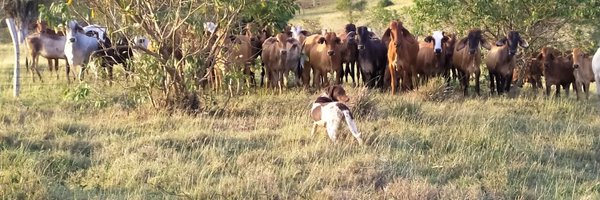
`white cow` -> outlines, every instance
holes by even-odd
[[[99,38],[101,38],[99,34],[102,33],[102,38],[104,38],[104,31],[97,32],[98,36],[96,37],[91,37],[86,35],[84,30],[75,20],[68,22],[66,33],[66,42],[64,50],[67,60],[70,65],[75,67],[79,66],[80,68],[79,79],[82,80],[85,67],[89,60],[91,53],[99,49]],[[67,78],[70,82],[69,73],[70,69],[67,65]]]
[[[600,95],[600,48],[598,48],[598,49],[593,57],[592,63],[592,67],[594,75],[595,83],[596,81],[597,94]]]

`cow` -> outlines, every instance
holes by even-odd
[[[250,40],[251,48],[251,57],[249,61],[251,66],[256,65],[255,60],[261,55],[262,51],[262,44],[271,36],[270,32],[265,25],[261,30],[255,23],[248,23],[243,30],[244,36]],[[248,76],[249,74],[251,84],[255,85],[254,74],[252,71],[248,71]],[[261,73],[261,85],[263,80],[264,75],[265,74]]]
[[[229,35],[224,38],[223,46],[222,49],[224,50],[217,55],[217,61],[221,61],[221,65],[213,67],[215,89],[218,90],[219,84],[223,82],[224,74],[241,72],[244,76],[243,78],[246,83],[247,87],[250,87],[252,83],[252,78],[253,74],[250,67],[254,62],[252,51],[252,43],[249,37],[245,35]],[[234,94],[232,88],[233,81],[234,80],[230,79],[228,85],[231,97]],[[237,89],[236,93],[239,93],[242,85],[241,83],[241,79],[237,79]]]
[[[597,95],[600,95],[600,49],[599,47],[593,57],[592,61],[592,65],[595,81],[596,79],[596,83]]]
[[[325,32],[320,35],[317,34],[307,37],[303,45],[303,54],[307,56],[308,59],[304,61],[304,68],[302,74],[303,84],[307,87],[309,86],[310,72],[313,71],[313,86],[317,88],[324,86],[328,86],[329,84],[327,77],[327,72],[338,72],[342,69],[340,48],[341,40],[335,32]],[[339,80],[342,74],[340,73],[335,75],[339,77],[334,80]]]
[[[57,33],[53,30],[47,28],[47,23],[43,21],[39,21],[34,24],[36,32],[26,37],[25,40],[29,55],[32,59],[31,65],[32,65],[31,73],[33,74],[35,72],[41,81],[43,82],[41,75],[37,67],[39,58],[41,56],[47,59],[48,63],[49,71],[52,71],[54,66],[56,74],[57,79],[59,78],[58,67],[58,59],[66,59],[64,52],[64,47],[66,40],[66,38],[62,32]],[[26,68],[29,72],[29,60],[30,59],[26,58]],[[35,82],[35,75],[32,75],[32,78]]]
[[[527,58],[525,62],[525,67],[521,68],[516,67],[513,72],[513,76],[512,78],[513,84],[518,85],[516,86],[521,87],[525,83],[530,83],[535,90],[542,87],[541,78],[543,74],[541,63],[535,56],[531,58]]]
[[[489,72],[490,84],[490,91],[492,95],[496,92],[499,95],[510,90],[512,80],[517,58],[514,56],[517,54],[518,46],[525,48],[529,47],[528,42],[522,39],[518,31],[509,31],[506,35],[497,41],[495,46],[492,47],[485,60],[485,63]]]
[[[402,22],[392,21],[384,34],[383,38],[389,37],[390,39],[388,50],[388,67],[390,76],[391,94],[394,95],[398,79],[396,79],[396,73],[400,73],[400,77],[402,78],[402,83],[401,85],[403,90],[412,90],[415,73],[416,59],[419,49],[418,43],[415,37],[404,27]]]
[[[543,71],[543,75],[545,78],[546,96],[550,95],[551,86],[554,85],[556,86],[556,97],[560,97],[560,86],[562,86],[567,96],[569,95],[569,87],[575,80],[573,73],[572,60],[567,57],[561,56],[559,52],[550,47],[543,47],[537,57],[537,60],[539,60],[542,66]]]
[[[387,65],[387,49],[385,45],[381,40],[372,38],[370,36],[370,32],[367,27],[363,26],[359,26],[357,32],[358,30],[358,63],[360,71],[362,75],[363,82],[366,86],[370,88],[379,87],[383,87],[383,83],[384,75]]]
[[[449,51],[447,43],[450,38],[441,31],[434,31],[432,35],[425,37],[424,42],[419,42],[419,50],[417,55],[416,68],[416,72],[420,77],[421,82],[425,83],[429,77],[442,74],[445,72],[446,64],[446,53]]]
[[[589,97],[589,86],[591,82],[594,82],[594,76],[592,68],[592,59],[588,55],[578,48],[574,48],[572,52],[572,61],[573,73],[575,80],[574,86],[577,98],[579,101],[579,95],[581,88],[585,94],[587,100]]]
[[[283,88],[287,83],[287,76],[290,71],[298,72],[300,57],[301,45],[298,40],[294,39],[283,33],[279,33],[274,37],[267,39],[262,45],[263,48],[261,56],[268,79],[268,84],[272,87],[278,86],[280,94]],[[296,73],[297,79],[299,79],[299,73]]]
[[[360,66],[358,62],[358,51],[357,44],[355,40],[357,29],[354,24],[347,24],[345,27],[344,33],[340,34],[340,38],[341,38],[344,45],[344,49],[342,53],[342,62],[344,65],[343,77],[347,83],[349,81],[348,75],[352,79],[352,83],[356,85],[360,75],[359,76],[358,70]]]
[[[457,39],[456,38],[456,34],[454,33],[450,33],[447,37],[449,38],[447,42],[446,43],[446,47],[448,50],[444,55],[444,64],[445,62],[444,71],[444,76],[446,80],[447,86],[450,86],[450,83],[452,79],[456,80],[458,77],[458,73],[456,68],[453,64],[452,61],[452,57],[453,57]]]
[[[92,53],[93,52],[99,49],[99,42],[103,42],[104,35],[100,36],[97,34],[95,34],[95,37],[90,36],[88,32],[75,21],[68,21],[66,32],[66,42],[64,46],[64,53],[66,57],[69,64],[75,67],[80,66],[79,80],[82,81],[83,79],[85,67],[87,64]],[[67,64],[66,70],[67,78],[70,83],[69,72],[70,74],[70,68]],[[100,33],[101,32],[88,31],[93,33]]]
[[[484,48],[490,50],[491,46],[482,35],[482,31],[478,29],[473,29],[468,32],[468,36],[462,39],[456,44],[452,60],[453,65],[458,69],[459,76],[465,97],[468,95],[468,87],[471,75],[474,74],[475,76],[475,90],[478,96],[480,93],[480,80],[479,80],[481,72],[480,69],[481,58],[480,45]]]

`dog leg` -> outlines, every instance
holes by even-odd
[[[344,117],[348,126],[348,127],[353,135],[357,140],[360,146],[361,145],[363,144],[363,140],[360,138],[361,134],[358,130],[349,110],[345,110],[343,111]]]
[[[330,121],[326,123],[326,127],[329,138],[335,143],[337,138],[337,131],[339,127],[339,121]]]

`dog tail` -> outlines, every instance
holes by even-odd
[[[353,118],[352,114],[350,110],[345,109],[341,111],[344,115],[344,117],[349,128],[354,137],[355,137],[360,145],[364,144],[363,143],[363,141],[360,137],[361,133],[359,132],[357,127],[353,119]]]

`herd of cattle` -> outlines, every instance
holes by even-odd
[[[248,81],[254,84],[254,74],[251,67],[260,56],[262,62],[261,85],[283,90],[288,84],[289,73],[294,72],[297,85],[320,88],[330,84],[328,74],[332,74],[335,84],[352,81],[355,85],[361,83],[370,88],[389,89],[393,95],[398,90],[414,90],[434,76],[444,76],[448,84],[452,78],[458,78],[465,95],[468,95],[469,81],[474,78],[476,94],[480,94],[480,81],[482,58],[481,47],[489,50],[483,61],[489,73],[491,94],[501,94],[509,91],[515,82],[530,82],[534,88],[542,87],[541,77],[544,76],[546,95],[550,94],[551,86],[556,86],[556,96],[560,94],[561,86],[568,94],[571,84],[577,93],[577,99],[582,88],[589,97],[589,84],[600,77],[600,48],[593,59],[577,47],[569,53],[563,53],[551,47],[543,47],[539,53],[528,59],[524,68],[516,68],[518,47],[527,48],[528,44],[517,31],[511,31],[492,44],[484,36],[480,29],[471,29],[465,37],[458,39],[456,34],[450,34],[440,31],[435,31],[420,42],[398,21],[392,21],[381,38],[365,26],[357,26],[348,23],[340,33],[324,30],[317,34],[311,34],[298,26],[288,26],[283,31],[272,36],[266,29],[256,29],[252,23],[247,24],[242,34],[223,37],[224,50],[217,55],[213,62],[208,62],[210,66],[210,82],[216,90],[223,82],[223,76],[230,70],[239,70],[248,76]],[[57,70],[58,59],[67,59],[66,71],[68,80],[70,66],[83,66],[93,57],[99,58],[103,67],[107,68],[112,80],[112,65],[123,64],[127,72],[134,71],[125,61],[133,56],[132,45],[148,48],[149,40],[143,37],[135,37],[133,44],[122,39],[114,48],[104,28],[96,25],[82,27],[74,21],[67,23],[66,34],[57,33],[45,27],[45,23],[36,23],[36,32],[28,36],[26,40],[33,65],[31,71],[35,71],[41,80],[41,76],[37,68],[38,59],[40,55],[48,59],[49,67]],[[211,36],[217,35],[215,23],[204,23],[206,32]],[[600,81],[596,84],[600,95]],[[219,57],[226,62],[219,62]]]

